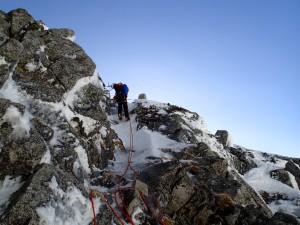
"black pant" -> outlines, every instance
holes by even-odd
[[[128,107],[127,101],[123,101],[125,102],[118,102],[118,114],[122,114],[122,107],[124,110],[125,115],[126,119],[128,116],[129,118]]]

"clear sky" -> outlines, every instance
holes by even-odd
[[[214,133],[219,129],[229,130],[234,143],[251,149],[289,156],[300,157],[300,30],[300,0],[253,0],[249,1],[231,0],[227,1],[219,0],[92,0],[85,1],[57,0],[40,1],[34,0],[0,0],[0,9],[6,12],[19,7],[25,8],[37,20],[42,20],[50,28],[69,28],[76,32],[76,41],[96,63],[97,69],[105,84],[116,82],[126,82],[130,88],[129,98],[136,99],[140,93],[146,93],[148,99],[174,104],[198,113],[206,122],[209,130]]]

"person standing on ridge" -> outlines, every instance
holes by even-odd
[[[119,120],[122,120],[122,109],[124,109],[124,112],[126,121],[130,120],[128,110],[127,97],[129,89],[126,84],[122,84],[121,82],[117,84],[113,84],[113,88],[115,89],[115,94],[114,99],[117,101],[118,105],[118,116]]]

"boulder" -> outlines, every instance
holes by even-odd
[[[224,148],[230,147],[230,145],[229,134],[227,130],[217,130],[217,132],[215,134],[216,139],[222,144]]]
[[[20,8],[19,8],[9,12],[8,15],[10,17],[11,23],[11,28],[10,33],[11,31],[11,36],[18,39],[21,31],[23,29],[31,23],[35,21],[33,17],[24,9]]]
[[[138,99],[147,99],[147,98],[145,93],[141,93],[138,97]]]
[[[289,172],[293,175],[294,175],[295,178],[299,188],[300,188],[300,171],[299,166],[296,166],[292,160],[290,160],[286,163],[285,168],[285,170]]]
[[[16,62],[19,58],[20,55],[24,48],[23,44],[21,43],[16,39],[9,39],[7,42],[0,47],[0,56],[4,57],[6,61],[7,62],[11,63]]]

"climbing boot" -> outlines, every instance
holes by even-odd
[[[131,119],[128,117],[126,117],[126,121],[129,121]]]
[[[118,114],[119,121],[120,120],[122,120],[122,114]]]

